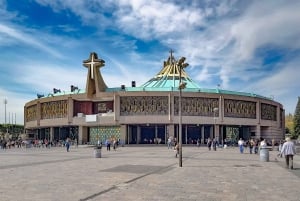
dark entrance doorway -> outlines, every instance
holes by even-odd
[[[194,124],[196,125],[182,125],[182,143],[185,144],[196,144],[198,137],[201,141],[201,126]],[[175,125],[175,130],[176,136],[179,136],[179,125]]]
[[[163,144],[165,143],[166,133],[166,126],[164,125],[155,125],[151,124],[151,125],[144,124],[142,125],[128,125],[127,134],[127,143],[132,144],[152,144],[156,143]]]
[[[141,137],[140,142],[137,143],[145,144],[149,144],[154,142],[155,138],[155,126],[141,126]]]
[[[187,128],[187,142],[185,143],[190,144],[195,144],[197,143],[197,139],[201,140],[201,127],[196,125],[188,125]]]

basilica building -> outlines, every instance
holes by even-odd
[[[76,139],[79,144],[96,144],[98,140],[103,142],[107,139],[119,139],[125,144],[158,143],[166,143],[169,137],[178,139],[181,135],[183,144],[190,144],[200,140],[204,144],[208,138],[216,138],[220,143],[227,139],[235,143],[240,137],[245,140],[252,139],[282,140],[285,132],[284,109],[282,105],[270,98],[255,94],[219,89],[208,89],[200,87],[185,71],[187,64],[184,57],[176,59],[172,52],[162,65],[162,69],[153,77],[140,86],[136,86],[136,82],[132,81],[131,86],[108,87],[102,77],[100,69],[105,66],[105,61],[92,52],[87,60],[82,61],[87,70],[86,89],[82,90],[75,86],[70,86],[70,91],[62,93],[59,89],[55,89],[46,96],[40,95],[35,99],[25,104],[24,109],[26,135],[33,139],[46,139],[50,141],[64,140],[67,138]]]

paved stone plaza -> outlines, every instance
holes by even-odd
[[[167,201],[171,200],[178,201],[257,201],[261,200],[270,201],[300,201],[300,155],[295,156],[294,170],[287,170],[284,165],[284,158],[276,158],[277,151],[270,151],[270,162],[260,161],[259,155],[249,154],[247,150],[245,154],[240,154],[237,148],[219,149],[215,151],[208,151],[206,147],[183,147],[183,167],[178,167],[178,161],[173,150],[168,150],[166,146],[130,146],[121,147],[116,151],[107,151],[102,148],[102,158],[94,158],[93,147],[72,147],[69,153],[63,148],[39,148],[0,150],[0,201],[80,201],[100,200],[139,201]]]

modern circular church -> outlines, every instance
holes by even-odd
[[[99,58],[95,52],[91,53],[88,59],[83,61],[83,66],[88,67],[87,80],[85,90],[79,90],[78,87],[72,86],[69,92],[62,92],[58,89],[54,89],[47,97],[40,95],[35,99],[25,104],[24,111],[26,133],[30,138],[54,141],[62,140],[69,138],[78,140],[78,144],[96,144],[98,140],[104,141],[111,138],[120,139],[124,144],[159,143],[166,143],[169,137],[177,138],[181,136],[182,144],[194,143],[199,139],[203,144],[209,138],[216,138],[220,143],[227,139],[235,142],[240,138],[246,140],[263,138],[269,141],[283,139],[285,130],[284,119],[284,110],[281,104],[269,98],[255,94],[217,89],[207,89],[199,87],[188,75],[185,70],[187,64],[184,57],[176,60],[171,51],[169,57],[164,63],[160,72],[141,86],[137,86],[133,80],[130,87],[123,85],[113,88],[107,87],[99,69],[105,65],[105,61]]]

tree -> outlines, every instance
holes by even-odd
[[[298,101],[297,103],[295,112],[294,117],[294,133],[293,138],[298,138],[296,137],[300,136],[300,97],[298,97]]]
[[[293,120],[294,122],[294,117],[293,115],[289,113],[289,114],[285,116],[285,120],[286,134],[292,134],[294,133],[293,129],[294,131],[294,125]]]
[[[290,134],[291,133],[289,128],[287,126],[285,129],[285,134]]]

